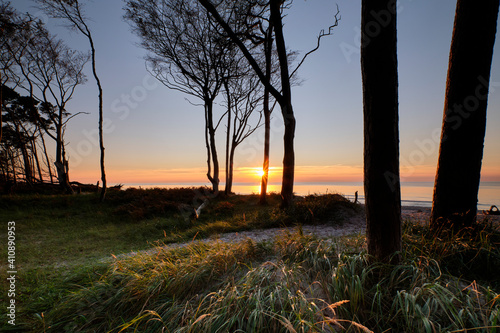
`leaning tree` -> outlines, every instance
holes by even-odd
[[[433,204],[431,216],[431,227],[435,229],[447,228],[452,226],[457,229],[470,226],[476,221],[478,194],[486,124],[486,115],[491,65],[496,32],[499,0],[457,0],[454,26],[450,51],[444,110],[438,164],[434,187]]]
[[[89,58],[88,54],[75,51],[66,46],[63,42],[50,35],[43,23],[27,16],[25,20],[26,24],[23,29],[18,29],[6,43],[5,48],[10,55],[12,62],[8,69],[4,71],[11,84],[27,91],[30,98],[42,102],[39,111],[45,114],[50,123],[41,121],[42,117],[39,114],[39,122],[46,134],[54,140],[56,145],[55,164],[60,186],[68,193],[72,193],[72,189],[69,183],[69,164],[65,152],[64,131],[69,120],[80,113],[70,114],[67,109],[67,104],[71,99],[77,87],[86,81],[83,70]]]
[[[92,72],[98,89],[98,97],[99,119],[98,125],[100,154],[100,166],[102,186],[100,197],[101,203],[105,198],[107,185],[105,169],[105,151],[103,133],[103,91],[99,76],[98,77],[96,66],[96,51],[93,39],[92,33],[87,23],[88,19],[85,16],[83,7],[79,0],[36,0],[42,10],[52,17],[65,20],[69,23],[69,27],[83,34],[89,43],[91,55]]]

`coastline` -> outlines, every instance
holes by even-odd
[[[359,203],[364,203],[364,188],[362,182],[325,182],[321,183],[301,182],[296,182],[294,186],[295,195],[300,196],[329,194],[334,193],[340,194],[353,201],[357,191]],[[403,206],[415,206],[421,208],[429,208],[432,206],[433,182],[401,182],[401,197]],[[500,206],[500,182],[481,182],[478,195],[478,211],[487,210],[493,205]],[[160,183],[156,184],[131,184],[123,185],[123,190],[132,187],[150,188],[157,187],[162,188],[185,187],[192,187],[205,186],[209,189],[209,184],[190,183],[186,184],[179,183],[173,184]],[[233,184],[233,192],[236,194],[257,194],[261,191],[259,183],[239,183],[237,182]],[[270,183],[268,186],[268,192],[280,192],[282,186],[278,183]],[[225,183],[220,183],[221,189]]]
[[[402,206],[401,210],[402,214],[403,221],[406,219],[410,219],[422,223],[428,223],[430,219],[431,207],[409,206]],[[482,221],[486,219],[493,223],[500,223],[500,215],[491,215],[485,214],[485,210],[478,209],[477,218],[478,221]]]

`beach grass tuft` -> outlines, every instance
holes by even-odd
[[[18,239],[19,287],[18,328],[36,332],[364,332],[467,332],[500,332],[500,294],[498,267],[500,233],[489,221],[480,221],[475,229],[436,235],[425,225],[410,221],[404,222],[402,263],[396,266],[374,263],[365,252],[365,237],[359,234],[337,238],[322,239],[303,233],[302,225],[323,222],[341,225],[344,218],[360,212],[361,208],[336,195],[306,197],[298,200],[296,207],[287,211],[278,210],[279,196],[270,196],[270,205],[260,206],[257,195],[212,197],[196,221],[186,221],[180,212],[166,207],[184,205],[195,206],[193,198],[201,190],[185,189],[174,193],[167,190],[136,190],[112,193],[108,202],[99,204],[97,195],[58,196],[30,195],[5,197],[0,203],[0,213],[4,219],[16,221]],[[269,240],[258,242],[250,239],[234,242],[200,240],[220,233],[286,225]],[[136,207],[146,213],[142,218],[126,213],[123,207]],[[173,243],[187,241],[187,245],[181,246]]]

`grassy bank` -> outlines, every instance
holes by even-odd
[[[195,243],[181,249],[166,249],[161,244],[207,237],[214,233],[314,223],[341,223],[346,216],[359,213],[360,207],[337,195],[313,196],[299,200],[293,210],[285,212],[278,210],[279,196],[272,195],[268,206],[259,206],[257,196],[235,196],[213,199],[205,189],[131,190],[112,192],[104,204],[99,204],[94,194],[71,196],[9,196],[1,198],[0,213],[2,221],[16,221],[16,259],[18,267],[17,296],[18,305],[17,331],[54,332],[90,332],[227,331],[266,332],[323,331],[343,328],[348,331],[464,331],[473,328],[477,331],[494,332],[499,320],[500,258],[498,247],[500,236],[485,224],[477,232],[446,235],[437,240],[425,227],[410,223],[405,223],[403,264],[396,267],[371,264],[363,251],[364,237],[355,236],[332,240],[321,240],[301,234],[300,230],[284,232],[271,241],[257,243],[250,240],[232,245],[220,242]],[[210,201],[197,220],[191,220],[190,215],[207,197]],[[112,259],[111,256],[156,247],[156,251]],[[1,298],[4,305],[6,284],[3,278]],[[6,257],[5,241],[0,246],[2,256]]]

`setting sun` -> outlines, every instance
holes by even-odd
[[[263,177],[264,175],[264,170],[260,169],[258,169],[257,168],[256,173],[259,177]]]

